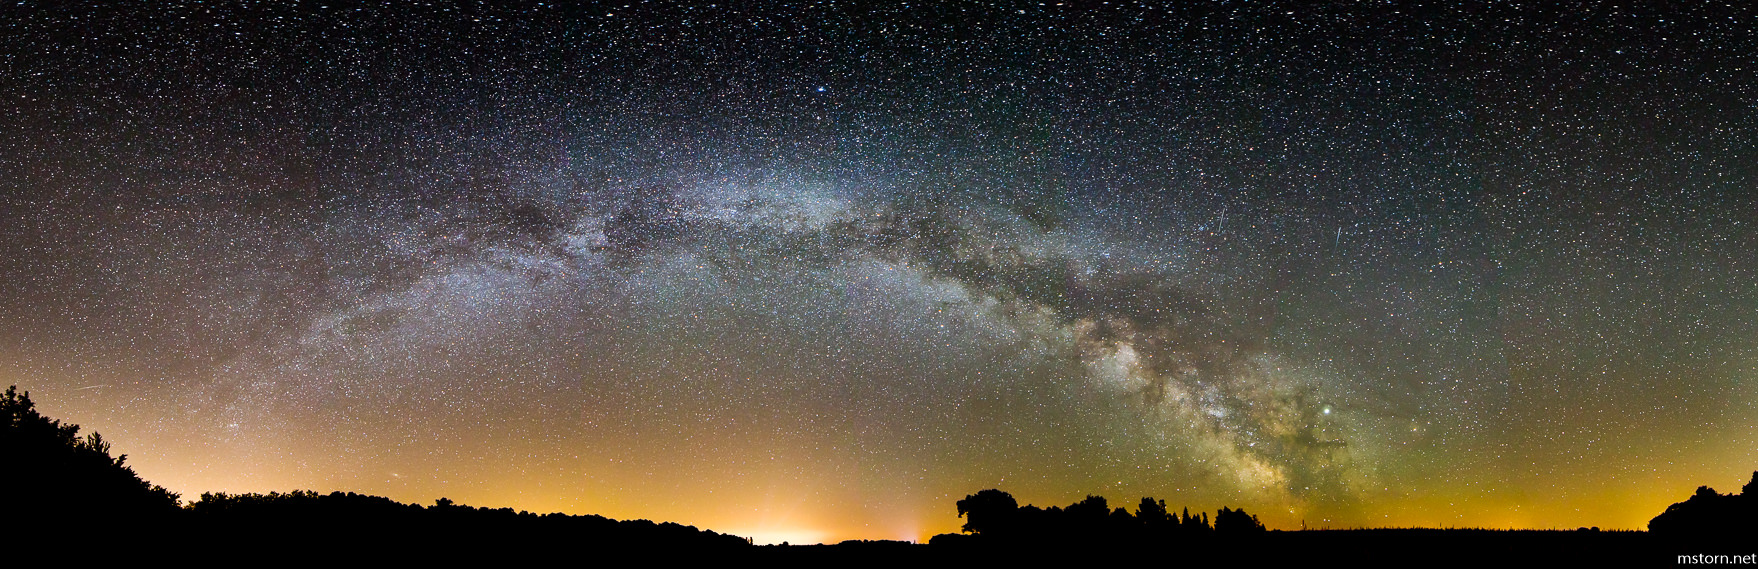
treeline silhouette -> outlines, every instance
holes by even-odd
[[[1224,507],[1218,510],[1212,522],[1206,512],[1192,515],[1186,507],[1180,512],[1172,512],[1163,501],[1144,496],[1133,514],[1123,507],[1111,508],[1104,497],[1091,495],[1066,507],[1041,508],[1031,505],[1020,506],[1015,498],[1008,493],[997,489],[981,490],[956,503],[959,515],[967,520],[962,529],[970,535],[944,534],[935,538],[940,543],[957,543],[963,541],[1034,543],[1071,541],[1154,542],[1158,541],[1200,539],[1210,537],[1245,537],[1265,533],[1265,527],[1256,517],[1245,512]]]
[[[471,544],[489,544],[508,555],[524,556],[582,548],[651,551],[675,557],[745,549],[751,545],[748,539],[670,522],[658,523],[647,520],[615,520],[598,515],[538,514],[506,508],[479,508],[456,504],[445,497],[428,506],[400,503],[387,498],[353,493],[298,491],[287,493],[247,494],[206,493],[185,509],[187,522],[203,533],[228,533],[244,527],[246,533],[265,532],[276,535],[300,535],[334,549],[393,550],[415,551],[440,543],[455,551],[468,549]]]
[[[31,398],[12,386],[0,398],[0,515],[17,529],[11,536],[35,543],[92,541],[108,548],[133,549],[145,553],[161,550],[169,541],[199,537],[201,551],[214,556],[237,555],[256,560],[261,550],[274,550],[282,559],[345,556],[352,560],[429,561],[543,559],[601,551],[641,552],[651,561],[693,558],[749,549],[748,539],[683,525],[642,520],[619,521],[595,515],[537,514],[505,508],[473,508],[441,498],[432,506],[405,504],[383,497],[337,492],[322,495],[311,491],[259,494],[204,493],[198,501],[179,507],[179,495],[145,481],[124,464],[125,456],[110,458],[108,444],[98,435],[78,436],[80,427],[41,416]]]
[[[85,519],[100,519],[112,522],[127,522],[135,519],[173,515],[179,512],[179,495],[143,480],[125,463],[126,455],[111,458],[110,445],[97,433],[79,437],[80,426],[47,418],[38,412],[28,393],[21,393],[12,385],[0,398],[0,447],[3,451],[4,466],[0,468],[0,486],[8,492],[0,506],[16,512],[30,512],[35,520],[51,523]]]
[[[1648,523],[1649,532],[1675,540],[1708,539],[1717,541],[1738,537],[1750,540],[1758,538],[1758,471],[1754,471],[1751,481],[1743,486],[1740,494],[1720,494],[1708,486],[1702,486],[1686,501],[1673,504]]]

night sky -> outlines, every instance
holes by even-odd
[[[686,523],[772,542],[921,538],[958,528],[954,500],[992,486],[1044,507],[1099,493],[1122,505],[1150,495],[1192,510],[1242,506],[1273,528],[1382,526],[1636,528],[1702,483],[1731,492],[1758,467],[1758,13],[1731,5],[1280,3],[742,3],[495,6],[324,1],[88,4],[25,1],[0,6],[0,383],[28,389],[45,414],[103,432],[144,478],[185,494],[306,489]]]

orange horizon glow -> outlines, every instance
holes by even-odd
[[[186,504],[203,492],[260,493],[310,489],[322,493],[341,491],[384,496],[400,502],[427,505],[444,496],[461,505],[488,508],[510,508],[539,514],[557,512],[573,515],[597,515],[620,520],[640,519],[677,523],[753,539],[754,544],[831,544],[849,540],[895,540],[922,543],[941,533],[959,533],[963,520],[957,516],[953,502],[962,496],[948,498],[939,510],[919,517],[834,521],[837,512],[825,512],[803,504],[780,504],[769,492],[756,499],[733,495],[695,507],[675,503],[655,505],[608,497],[600,499],[537,492],[535,487],[522,489],[483,487],[458,488],[439,494],[380,486],[324,488],[287,479],[249,484],[209,484],[167,485],[170,489],[183,493]],[[1646,530],[1647,521],[1673,503],[1684,500],[1699,483],[1679,481],[1667,488],[1638,492],[1616,492],[1578,496],[1571,500],[1518,503],[1439,497],[1395,504],[1382,513],[1349,519],[1327,519],[1322,516],[1246,507],[1272,530],[1298,531],[1304,521],[1308,529],[1408,528],[1531,530],[1572,530],[1579,527],[1598,527],[1604,530]],[[1207,512],[1211,517],[1220,506],[1239,507],[1234,502],[1204,505],[1168,503],[1175,511],[1188,506],[1193,513]],[[1085,495],[1080,493],[1058,501],[1020,499],[1021,504],[1065,506]],[[1122,506],[1134,513],[1139,497],[1127,499],[1105,494],[1113,508]],[[1740,487],[1736,476],[1709,484],[1723,493]]]
[[[955,500],[985,488],[1011,491],[1022,505],[1065,506],[1090,493],[1105,496],[1113,508],[1121,506],[1133,512],[1142,494],[1164,499],[1173,508],[1213,514],[1218,507],[1243,507],[1274,530],[1331,529],[1386,528],[1456,528],[1570,530],[1584,526],[1609,530],[1645,530],[1648,521],[1671,504],[1686,499],[1697,486],[1708,485],[1723,493],[1737,490],[1751,474],[1738,466],[1744,456],[1734,451],[1705,455],[1731,464],[1717,477],[1706,477],[1682,467],[1654,472],[1612,488],[1574,490],[1561,487],[1554,497],[1527,491],[1524,501],[1465,493],[1432,492],[1415,498],[1400,492],[1363,491],[1354,516],[1325,514],[1312,509],[1196,495],[1181,503],[1178,492],[1156,492],[1135,486],[1102,488],[1089,492],[1046,492],[1027,485],[975,483],[948,490],[942,499],[911,502],[897,508],[875,503],[845,511],[814,500],[833,488],[822,481],[802,483],[779,476],[758,488],[683,489],[673,495],[607,490],[580,492],[580,479],[558,470],[525,479],[504,480],[479,470],[478,479],[448,483],[403,471],[357,472],[325,476],[314,470],[247,468],[247,477],[219,469],[230,460],[185,447],[145,446],[142,439],[112,421],[87,420],[82,432],[100,431],[144,478],[181,494],[187,504],[204,492],[261,493],[300,490],[352,492],[382,496],[405,503],[428,505],[442,497],[469,506],[671,522],[747,537],[759,544],[837,543],[846,540],[895,540],[923,542],[940,533],[958,533],[963,521],[956,515]],[[59,417],[80,416],[90,412],[38,394],[44,414]],[[182,459],[160,453],[182,452]],[[1707,461],[1694,467],[1709,469]]]

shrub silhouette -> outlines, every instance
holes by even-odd
[[[144,517],[173,516],[179,511],[179,495],[141,479],[132,468],[125,465],[126,455],[111,458],[109,444],[97,432],[80,438],[80,426],[47,418],[37,412],[28,392],[21,393],[11,385],[0,399],[0,456],[4,456],[8,466],[0,469],[0,487],[6,495],[0,499],[11,519],[26,516],[49,520],[103,522],[135,520]]]

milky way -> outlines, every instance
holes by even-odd
[[[146,8],[26,2],[0,9],[0,192],[0,380],[30,390],[48,414],[102,431],[148,479],[179,491],[353,490],[402,498],[681,521],[770,541],[922,537],[957,527],[953,500],[991,486],[1044,506],[1099,493],[1124,504],[1147,494],[1199,509],[1242,505],[1274,526],[1436,525],[1637,527],[1698,484],[1730,485],[1758,465],[1758,103],[1758,20],[1750,9],[1704,5],[1673,13],[1613,7],[1220,5],[1196,8],[1133,3],[597,5],[188,4]]]

